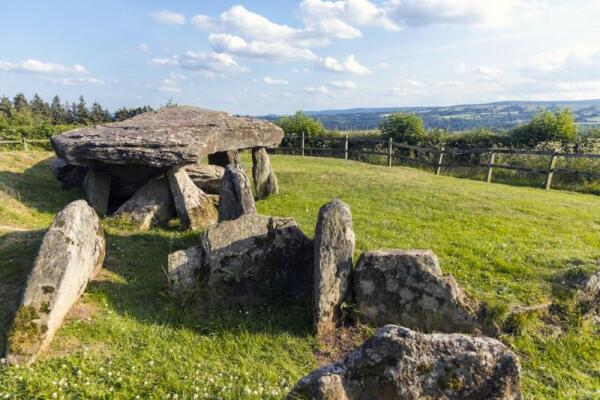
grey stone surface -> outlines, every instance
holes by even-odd
[[[599,271],[586,280],[581,288],[576,295],[576,300],[586,319],[589,319],[600,326],[600,271]]]
[[[255,190],[257,199],[262,199],[267,197],[272,194],[278,193],[279,189],[278,185],[278,181],[272,169],[268,153],[264,147],[257,147],[252,149],[252,158],[253,164],[252,171]]]
[[[197,288],[197,274],[200,270],[202,265],[202,250],[201,246],[196,246],[187,249],[174,252],[169,255],[168,260],[168,268],[167,273],[169,281],[169,290],[171,295],[175,297],[181,297]]]
[[[341,307],[343,302],[348,302],[351,298],[351,290],[352,257],[355,246],[355,237],[352,225],[352,218],[349,206],[340,200],[336,199],[324,205],[319,211],[314,240],[314,324],[317,335],[321,336],[331,332],[341,322],[342,316]]]
[[[219,207],[219,221],[233,220],[238,218],[243,215],[252,214],[256,214],[255,204],[249,179],[240,165],[229,164],[225,169],[220,192]]]
[[[217,220],[217,210],[214,205],[212,200],[209,196],[196,186],[188,175],[183,167],[172,168],[168,173],[168,178],[177,214],[179,217],[182,229],[193,229],[204,228],[213,225]]]
[[[224,167],[213,165],[208,165],[194,164],[185,166],[186,171],[196,186],[206,193],[209,194],[214,194],[219,195],[224,171]]]
[[[478,329],[478,320],[479,304],[465,293],[451,275],[444,276],[439,266],[438,260],[434,253],[428,250],[383,250],[366,252],[361,255],[354,272],[354,291],[360,320],[371,325],[380,326],[390,323],[397,323],[410,328],[425,331],[458,332],[472,332]]]
[[[118,165],[134,164],[165,168],[196,163],[209,154],[259,146],[271,147],[279,145],[283,137],[283,131],[275,125],[263,120],[244,117],[235,117],[227,113],[186,106],[160,108],[160,110],[143,113],[125,121],[80,128],[51,137],[51,143],[57,156],[72,165],[95,167],[99,164]]]
[[[87,171],[83,184],[83,189],[85,198],[89,204],[92,207],[101,218],[107,214],[111,185],[111,176],[107,172],[93,168],[92,168]]]
[[[124,218],[141,230],[147,230],[154,226],[166,225],[175,215],[175,211],[172,196],[170,191],[168,178],[163,175],[150,180],[150,181],[143,186],[128,200],[120,206],[113,215]]]
[[[219,166],[223,168],[230,164],[242,165],[239,154],[238,150],[231,150],[227,151],[224,151],[211,154],[208,155],[208,163],[211,165]]]
[[[405,400],[427,399],[454,400],[521,399],[519,359],[506,346],[497,340],[485,337],[475,337],[459,334],[421,334],[396,325],[386,325],[358,349],[339,362],[316,370],[300,380],[286,398],[291,399],[303,398],[322,400]]]
[[[22,299],[8,336],[7,361],[14,364],[28,364],[34,361],[37,356],[51,341],[55,333],[61,325],[67,313],[85,290],[88,283],[102,266],[106,249],[104,234],[97,214],[83,199],[69,204],[57,214],[44,236],[36,257],[33,268],[28,278]]]
[[[203,257],[202,276],[207,277],[206,285],[213,303],[239,303],[251,305],[261,304],[267,299],[275,297],[308,297],[311,289],[312,271],[312,243],[302,232],[293,219],[253,215],[245,215],[235,220],[222,222],[206,231],[201,238]]]

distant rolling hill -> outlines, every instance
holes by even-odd
[[[505,101],[482,104],[476,104],[435,107],[399,107],[377,108],[360,108],[340,110],[306,111],[306,113],[320,120],[327,129],[344,130],[363,130],[377,128],[382,117],[393,112],[409,112],[419,114],[423,119],[428,129],[440,128],[452,131],[461,131],[476,128],[488,128],[496,130],[504,130],[526,122],[540,109],[545,109],[553,111],[569,107],[576,115],[576,121],[582,129],[600,125],[600,99],[597,100],[565,101]],[[278,115],[269,115],[262,118],[273,120],[278,119]]]

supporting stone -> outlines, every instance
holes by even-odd
[[[152,179],[138,190],[133,196],[118,208],[114,215],[124,218],[141,230],[147,230],[154,226],[166,225],[170,219],[175,216],[175,212],[172,195],[169,186],[169,181],[167,177],[163,175]]]
[[[174,297],[182,297],[186,294],[191,293],[196,287],[197,281],[196,276],[202,265],[202,250],[201,246],[197,246],[178,251],[169,255],[168,260],[168,268],[167,273],[169,281],[169,292]]]
[[[243,215],[250,214],[256,214],[256,209],[251,187],[250,182],[242,167],[234,164],[231,164],[226,167],[221,186],[219,204],[219,222],[236,219]]]
[[[241,165],[241,163],[238,150],[231,150],[227,151],[219,152],[208,155],[208,163],[211,165],[215,165],[220,166],[224,168],[231,164]]]
[[[362,322],[375,326],[380,326],[391,323],[397,323],[412,329],[423,331],[462,332],[474,332],[480,328],[478,322],[479,304],[462,289],[451,275],[444,276],[440,268],[436,255],[428,250],[383,250],[365,252],[360,257],[354,272],[354,291],[359,317]]]
[[[189,176],[196,185],[207,194],[219,194],[222,182],[224,172],[224,168],[216,165],[210,165],[192,164],[184,167]]]
[[[268,153],[264,147],[256,147],[252,149],[252,158],[253,164],[252,171],[256,196],[257,199],[262,199],[279,191],[277,179],[272,169]]]
[[[105,254],[105,240],[100,221],[95,211],[82,199],[68,205],[56,215],[43,239],[27,282],[22,300],[16,314],[13,325],[8,335],[7,362],[15,364],[30,364],[51,341],[55,333],[59,328],[69,310],[85,290],[86,286],[102,265]]]
[[[517,356],[506,346],[496,339],[458,334],[422,334],[397,325],[386,325],[358,349],[339,362],[317,369],[299,381],[288,395],[286,399],[339,400],[396,400],[407,399],[482,400],[486,399],[507,400],[521,400],[520,365]]]
[[[180,220],[181,229],[193,229],[204,228],[213,225],[217,219],[217,211],[213,204],[212,199],[195,185],[182,166],[169,170],[168,175],[169,183],[175,206],[175,209]]]
[[[349,206],[340,200],[336,199],[320,208],[315,232],[314,247],[314,325],[318,337],[329,333],[342,322],[343,317],[341,307],[343,303],[349,301],[351,297],[351,285],[352,257],[355,246],[355,237],[352,225],[352,218]]]
[[[105,216],[108,210],[108,206],[111,184],[111,177],[109,173],[93,168],[88,170],[83,183],[83,189],[85,198],[91,207],[93,207],[97,214],[101,217]]]

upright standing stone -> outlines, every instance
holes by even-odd
[[[220,166],[224,168],[231,164],[241,165],[239,154],[238,150],[228,150],[230,151],[225,151],[213,153],[208,155],[208,163],[211,165],[215,165]]]
[[[278,193],[278,181],[273,171],[267,151],[264,147],[257,147],[252,149],[252,154],[253,166],[252,170],[255,189],[257,199],[262,199],[267,197],[271,194]]]
[[[134,224],[141,230],[148,230],[150,227],[164,225],[175,215],[175,211],[172,196],[169,187],[169,182],[166,176],[162,176],[152,179],[141,188],[127,201],[118,208],[114,215],[122,217]]]
[[[354,272],[354,293],[360,320],[365,323],[377,326],[393,323],[400,324],[409,328],[425,331],[460,332],[475,332],[479,327],[479,304],[462,289],[451,275],[444,276],[435,254],[429,250],[383,250],[365,252],[360,257]]]
[[[102,217],[106,215],[108,210],[108,203],[110,194],[111,180],[110,174],[94,168],[88,170],[83,183],[83,188],[85,197],[90,206],[92,206],[98,215]]]
[[[341,361],[316,370],[300,380],[285,399],[338,400],[392,400],[415,399],[446,400],[518,400],[522,399],[520,384],[520,365],[517,356],[505,345],[498,340],[486,337],[476,337],[460,334],[422,334],[397,325],[387,325],[366,341],[361,347]]]
[[[43,239],[27,282],[22,300],[16,314],[13,325],[8,335],[7,362],[15,364],[28,364],[34,361],[36,357],[51,341],[55,333],[61,325],[68,311],[85,290],[86,286],[102,265],[105,254],[105,237],[99,219],[94,210],[82,199],[69,204],[56,215]]]
[[[180,297],[187,293],[192,292],[196,286],[196,275],[202,265],[202,246],[196,246],[184,250],[180,250],[168,255],[168,268],[167,273],[169,281],[169,290],[171,295],[175,297]]]
[[[215,223],[217,218],[217,211],[213,204],[212,199],[205,193],[197,187],[187,174],[183,167],[171,169],[168,173],[168,177],[171,191],[174,201],[176,211],[179,218],[182,229],[193,229],[206,227]]]
[[[236,219],[243,215],[250,214],[256,214],[255,204],[250,183],[242,167],[234,164],[231,164],[226,167],[222,182],[219,203],[219,222]]]
[[[341,304],[351,298],[351,285],[352,257],[355,246],[355,237],[352,225],[352,218],[349,206],[340,200],[336,199],[320,208],[314,242],[314,323],[317,335],[322,336],[332,331],[342,319]]]

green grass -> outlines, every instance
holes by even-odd
[[[361,251],[380,248],[432,248],[439,256],[443,270],[452,273],[469,292],[499,309],[518,304],[533,304],[558,298],[567,311],[552,323],[534,317],[522,322],[515,333],[500,338],[520,355],[525,398],[592,398],[600,396],[600,334],[572,312],[569,279],[596,271],[600,257],[600,198],[591,195],[491,184],[440,176],[409,168],[390,168],[323,158],[272,156],[282,193],[257,204],[260,213],[294,217],[308,235],[312,237],[319,206],[337,196],[351,205],[357,240],[356,258]],[[32,368],[0,367],[0,398],[50,398],[54,392],[58,398],[161,398],[176,394],[181,398],[269,398],[281,398],[290,385],[316,366],[311,352],[316,344],[311,332],[310,304],[283,304],[264,309],[205,310],[173,302],[164,293],[167,285],[163,270],[169,252],[196,244],[197,233],[181,233],[171,229],[158,229],[143,233],[131,231],[109,219],[105,223],[111,248],[100,277],[92,283],[49,349]],[[15,290],[24,279],[44,229],[63,205],[79,196],[78,191],[62,192],[44,163],[50,153],[38,152],[0,153],[0,304],[15,296]],[[0,310],[0,334],[9,321],[6,311]],[[251,165],[245,157],[247,171]]]

